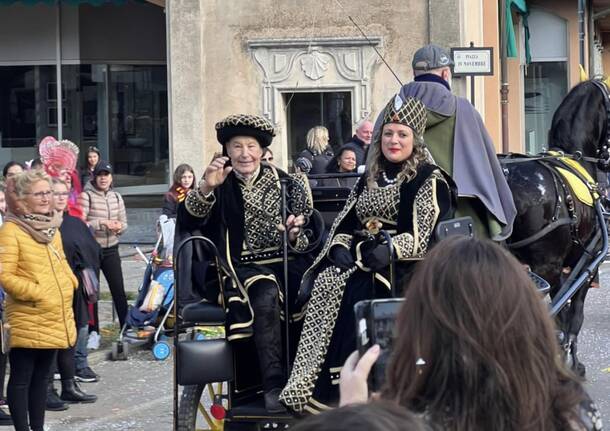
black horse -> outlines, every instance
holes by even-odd
[[[524,263],[528,264],[534,272],[546,279],[551,284],[551,298],[556,294],[566,276],[585,252],[584,248],[596,233],[599,225],[594,208],[580,203],[563,179],[552,166],[554,160],[543,157],[539,160],[524,160],[516,162],[514,158],[501,158],[514,199],[518,213],[515,220],[513,234],[507,243],[512,252]],[[554,114],[548,138],[548,149],[574,156],[584,155],[582,163],[593,179],[597,179],[598,167],[607,170],[607,165],[595,163],[596,159],[607,159],[607,91],[604,83],[591,81],[581,82],[569,92]],[[589,286],[587,282],[575,295],[569,304],[560,311],[557,317],[559,328],[563,336],[563,345],[574,370],[584,376],[585,368],[577,359],[577,337],[584,319],[584,302]]]

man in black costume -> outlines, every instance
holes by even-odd
[[[291,176],[269,164],[260,162],[264,148],[269,147],[274,135],[274,127],[263,117],[239,114],[229,116],[216,124],[217,137],[223,148],[223,155],[215,158],[206,169],[203,178],[195,189],[189,192],[184,202],[177,209],[177,235],[184,237],[185,233],[199,232],[214,242],[226,266],[221,272],[224,281],[220,300],[227,311],[226,333],[229,341],[253,337],[258,355],[265,399],[265,407],[271,413],[283,412],[284,408],[277,399],[286,379],[282,356],[281,320],[284,300],[282,238],[284,229],[288,229],[288,238],[295,251],[307,251],[310,241],[303,226],[312,208],[311,194],[306,177],[302,175]],[[296,323],[302,316],[302,311],[293,306],[300,279],[310,261],[306,253],[290,256],[288,290],[291,320]],[[197,292],[204,284],[197,273],[201,271],[201,264],[193,249],[192,286],[181,285],[181,295],[187,302],[194,302],[203,297],[212,302],[218,301],[218,292]],[[282,221],[280,179],[288,179],[288,217]]]

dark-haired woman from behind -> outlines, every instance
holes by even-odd
[[[185,199],[187,192],[195,187],[195,176],[193,168],[187,164],[181,164],[175,169],[173,177],[173,183],[168,192],[165,194],[163,203],[162,214],[166,215],[170,218],[175,218],[178,204],[182,202]]]
[[[435,246],[424,261],[416,269],[406,289],[405,301],[397,319],[394,347],[386,373],[386,383],[380,397],[398,403],[411,411],[420,413],[437,429],[456,431],[482,430],[579,431],[602,430],[600,415],[580,381],[563,363],[555,333],[555,327],[545,303],[520,263],[505,250],[490,241],[458,237],[452,237]],[[367,374],[379,353],[378,346],[374,346],[358,361],[357,351],[349,357],[341,373],[341,401],[342,405],[367,401]]]

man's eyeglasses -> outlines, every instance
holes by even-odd
[[[35,197],[36,199],[41,200],[44,198],[50,198],[53,194],[53,192],[51,191],[46,191],[44,192],[28,193],[24,193],[27,195],[31,195]]]
[[[69,196],[71,194],[68,192],[53,192],[53,195],[56,197],[63,197],[65,198]]]

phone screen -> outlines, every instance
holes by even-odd
[[[356,304],[355,309],[357,325],[357,339],[358,349],[361,355],[369,348],[377,343],[381,349],[381,353],[373,368],[369,377],[369,390],[376,391],[380,389],[385,379],[385,369],[393,347],[395,323],[396,317],[404,301],[404,297],[397,299],[386,299],[363,301]]]

